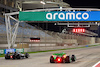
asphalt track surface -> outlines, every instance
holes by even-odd
[[[82,48],[78,49],[66,50],[57,51],[49,52],[38,53],[30,54],[30,58],[26,59],[14,60],[5,60],[4,57],[0,58],[0,67],[91,67],[96,63],[99,61],[100,61],[100,46],[96,46],[94,47]],[[49,61],[50,57],[52,54],[53,53],[61,53],[59,52],[64,52],[68,54],[69,55],[75,54],[77,59],[75,62],[69,63],[50,63]]]

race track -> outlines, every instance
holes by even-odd
[[[94,47],[82,48],[78,49],[66,50],[58,51],[48,52],[40,53],[30,54],[30,58],[26,59],[16,60],[5,60],[3,56],[3,58],[0,58],[0,67],[91,67],[92,66],[99,61],[100,61],[100,46],[96,46]],[[60,52],[64,52],[70,55],[75,54],[77,59],[76,62],[70,63],[51,63],[50,64],[49,59],[53,52],[54,53],[59,53]]]

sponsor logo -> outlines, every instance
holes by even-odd
[[[17,52],[24,52],[24,49],[16,49]]]
[[[4,54],[4,50],[0,50],[0,54]]]
[[[89,18],[89,14],[85,12],[83,13],[80,12],[76,13],[70,12],[72,13],[62,13],[64,12],[58,13],[57,12],[53,14],[51,13],[47,13],[46,15],[46,19],[51,20],[56,20],[57,18],[61,20],[67,20],[78,19],[79,20],[84,19],[85,20]]]
[[[12,53],[15,52],[15,49],[5,49],[5,54],[8,52]]]

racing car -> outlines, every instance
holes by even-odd
[[[9,51],[5,56],[5,59],[19,59],[28,58],[29,56],[29,54],[27,53],[23,54],[16,52],[15,52],[12,54],[11,55]]]
[[[76,59],[75,55],[72,55],[72,56],[65,54],[67,53],[61,52],[63,53],[53,53],[52,57],[51,55],[50,58],[50,63],[69,63],[77,61],[76,60]]]

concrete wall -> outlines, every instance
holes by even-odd
[[[51,45],[56,46],[54,45],[58,46],[62,46],[75,43],[76,45],[78,42],[78,45],[84,45],[91,44],[100,43],[100,38],[90,37],[84,36],[70,35],[69,34],[67,35],[63,34],[65,35],[62,34],[60,37],[60,35],[56,37],[56,36],[53,38],[47,38],[45,37],[40,39],[42,40],[38,43],[34,43],[34,42],[30,44],[34,44],[31,46],[53,46]],[[7,48],[7,45],[4,44],[7,44],[7,40],[6,37],[0,37],[0,47],[2,48],[6,47],[4,48]],[[30,39],[28,38],[17,38],[16,43],[16,44],[21,43],[25,43],[26,42],[30,43]],[[0,35],[3,36],[4,36],[4,35]],[[6,36],[7,35],[5,35],[5,36]],[[61,37],[62,37],[62,38],[61,39]]]
[[[90,44],[94,44],[95,42],[95,37],[91,37]]]
[[[63,39],[63,41],[61,42],[66,43],[77,43],[77,40],[75,39]]]
[[[96,43],[100,43],[100,38],[96,38]]]
[[[59,49],[63,49],[76,47],[78,46],[52,46],[50,47],[38,47],[26,48],[23,50],[26,52],[39,51],[52,50]]]

